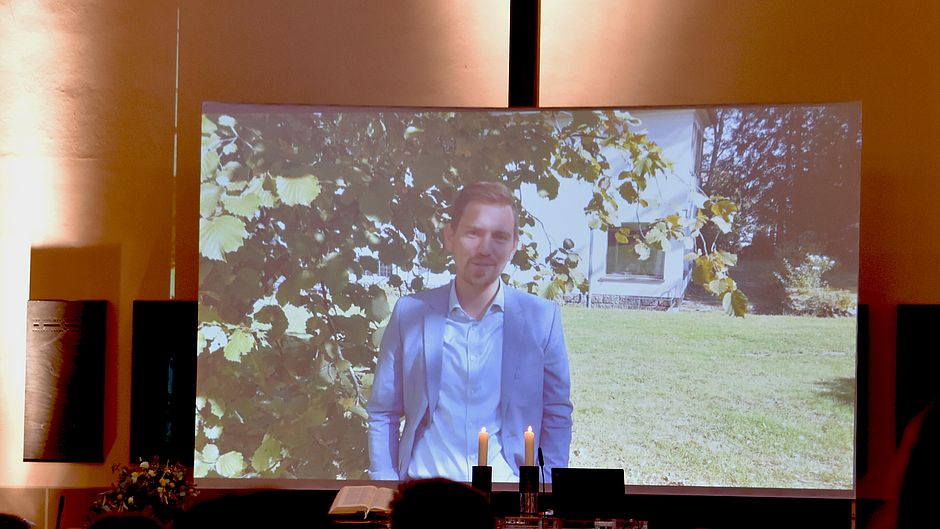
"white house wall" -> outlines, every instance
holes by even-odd
[[[603,230],[593,230],[593,246],[588,221],[583,209],[592,196],[592,185],[586,182],[563,179],[560,184],[558,197],[552,201],[539,197],[534,185],[523,186],[521,193],[523,206],[542,222],[529,230],[533,240],[539,243],[540,255],[546,255],[544,249],[558,247],[566,237],[575,243],[574,251],[582,257],[578,270],[590,279],[590,294],[638,297],[681,297],[686,284],[684,256],[687,251],[677,242],[667,251],[664,266],[664,277],[663,281],[616,279],[606,277],[607,235]],[[661,147],[665,158],[673,163],[674,170],[651,181],[642,196],[650,203],[648,208],[620,203],[619,222],[648,222],[679,211],[690,217],[696,214],[689,196],[690,183],[697,183],[693,170],[695,159],[695,148],[694,124],[700,114],[691,109],[632,112],[643,124],[638,128],[647,132],[650,138]],[[619,174],[627,162],[611,156],[611,174]],[[532,273],[507,269],[514,279],[524,281],[531,278]]]

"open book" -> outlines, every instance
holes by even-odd
[[[365,519],[371,513],[381,516],[387,516],[391,511],[391,503],[395,493],[394,489],[366,485],[364,486],[344,486],[338,492],[329,510],[329,515],[347,515],[362,514]]]

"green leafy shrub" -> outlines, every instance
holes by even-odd
[[[786,305],[788,310],[801,315],[812,315],[821,317],[852,316],[857,312],[857,297],[850,291],[831,288],[822,276],[834,268],[836,264],[835,260],[823,255],[809,253],[805,255],[802,262],[796,266],[792,265],[788,259],[783,259],[783,273],[774,273],[786,291]]]

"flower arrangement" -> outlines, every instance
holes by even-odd
[[[187,468],[179,464],[161,463],[157,457],[152,460],[128,465],[116,464],[111,468],[116,474],[116,482],[112,483],[110,490],[101,493],[90,507],[90,516],[111,512],[130,511],[147,513],[163,523],[170,523],[175,516],[181,512],[190,500],[199,494],[195,484],[189,479]]]

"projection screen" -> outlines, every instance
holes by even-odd
[[[857,103],[801,105],[518,110],[302,107],[205,103],[202,121],[198,358],[195,459],[196,477],[331,480],[368,480],[367,411],[382,335],[398,299],[450,283],[454,264],[441,239],[456,192],[468,183],[493,180],[507,184],[519,207],[519,244],[502,277],[507,287],[559,303],[570,371],[572,419],[569,467],[624,468],[627,485],[849,496],[854,493],[856,329],[861,112]]]

